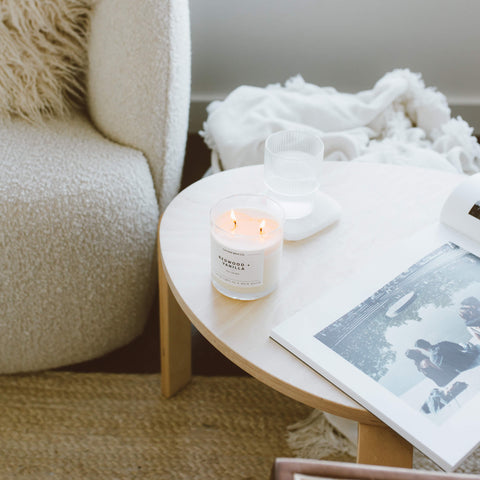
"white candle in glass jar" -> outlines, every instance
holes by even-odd
[[[263,195],[235,195],[219,201],[211,210],[211,274],[212,282],[216,289],[228,297],[245,300],[250,300],[262,297],[272,292],[277,286],[279,277],[283,243],[283,230],[284,214],[282,208],[275,202]]]

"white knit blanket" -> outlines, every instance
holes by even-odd
[[[264,143],[269,134],[282,129],[296,129],[311,130],[320,135],[325,144],[325,159],[340,161],[366,161],[409,165],[470,174],[480,171],[480,147],[472,133],[473,129],[460,117],[453,118],[445,96],[433,88],[425,86],[421,75],[405,69],[391,71],[377,81],[372,89],[353,94],[339,92],[331,87],[321,87],[307,83],[299,75],[288,80],[284,86],[276,84],[261,88],[249,86],[240,86],[228,95],[225,100],[212,102],[207,108],[208,116],[201,133],[212,152],[212,172],[242,166],[263,163]]]

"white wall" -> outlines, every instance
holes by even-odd
[[[206,117],[205,106],[214,99],[222,99],[239,85],[246,84],[263,87],[271,83],[281,83],[299,72],[307,82],[323,86],[333,86],[341,91],[354,92],[371,88],[383,74],[395,68],[405,68],[422,73],[425,83],[436,88],[446,95],[454,115],[460,114],[480,134],[480,0],[190,0],[192,37],[192,102],[190,131],[198,131]]]

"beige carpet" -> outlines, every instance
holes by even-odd
[[[354,461],[355,448],[324,419],[323,415],[280,394],[251,378],[241,377],[197,377],[180,393],[168,401],[161,396],[159,375],[52,373],[15,376],[0,376],[0,478],[31,479],[152,479],[267,480],[274,458],[278,456],[303,456],[333,460]],[[467,460],[460,470],[479,473],[480,450]],[[416,468],[436,468],[416,452]]]
[[[137,375],[46,373],[20,376],[0,376],[0,478],[57,479],[267,479],[275,456],[293,456],[286,442],[287,426],[309,415],[310,410],[250,378],[232,377],[198,377],[176,397],[166,400],[161,397],[158,375]]]

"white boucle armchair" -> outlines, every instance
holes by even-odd
[[[155,251],[156,233],[159,215],[179,189],[186,141],[190,92],[190,38],[188,0],[101,0],[96,2],[92,14],[88,47],[89,60],[87,90],[88,113],[75,113],[71,118],[51,119],[39,125],[20,119],[0,121],[0,373],[23,372],[64,366],[98,357],[128,343],[141,333],[153,305],[156,284]]]

